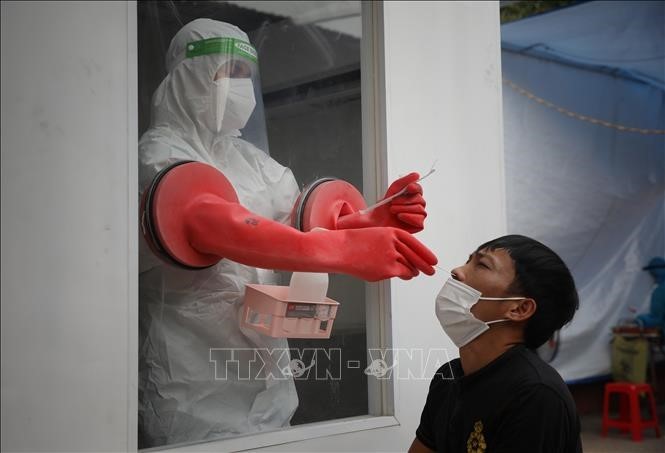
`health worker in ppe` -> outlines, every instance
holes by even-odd
[[[276,284],[275,269],[347,273],[370,281],[397,276],[408,279],[422,272],[433,275],[436,257],[408,233],[421,231],[426,213],[417,174],[408,175],[389,186],[386,198],[407,186],[407,193],[366,215],[349,215],[336,231],[301,232],[286,225],[300,191],[291,171],[273,160],[261,146],[267,144],[256,53],[245,33],[233,25],[208,19],[197,19],[184,26],[172,39],[166,57],[168,73],[152,97],[151,126],[139,141],[139,173],[141,193],[148,187],[159,172],[177,162],[189,160],[208,164],[221,171],[235,189],[239,203],[215,205],[196,219],[200,249],[226,258],[205,269],[189,270],[164,263],[140,238],[140,311],[139,428],[142,447],[198,441],[287,426],[299,402],[292,376],[275,379],[291,363],[288,354],[266,354],[269,350],[289,348],[286,340],[268,337],[239,327],[238,318],[246,283]],[[257,351],[265,368],[261,376],[241,376],[228,367],[225,379],[215,379],[215,368],[211,360],[211,348]],[[370,265],[357,258],[369,247],[382,252],[372,257]],[[228,211],[253,214],[253,223],[224,213]]]

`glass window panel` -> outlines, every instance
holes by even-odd
[[[312,364],[328,368],[333,377],[311,373],[293,378],[298,401],[294,414],[266,415],[283,402],[278,397],[265,406],[265,410],[252,412],[251,405],[259,406],[260,383],[227,387],[218,379],[217,358],[226,357],[224,349],[253,342],[237,328],[229,335],[218,329],[239,306],[238,288],[229,289],[226,279],[210,271],[185,271],[161,264],[146,271],[142,262],[140,279],[139,448],[225,438],[262,430],[368,414],[368,384],[364,366],[349,368],[347,362],[366,364],[365,282],[348,276],[331,274],[327,296],[340,302],[329,339],[290,339],[285,343],[257,340],[259,345],[288,345],[294,376]],[[155,93],[168,75],[167,55],[172,38],[184,25],[196,19],[206,18],[233,24],[246,32],[257,53],[260,86],[255,88],[257,105],[240,137],[269,154],[272,159],[291,170],[300,188],[320,177],[331,176],[346,180],[362,191],[363,186],[360,70],[361,2],[208,2],[138,1],[139,129],[143,142],[159,126],[151,115],[151,104],[161,100]],[[270,326],[275,319],[249,310],[247,322]],[[237,364],[223,370],[237,377],[242,375],[242,357]],[[276,273],[275,284],[289,285],[290,273]],[[322,330],[330,329],[326,319],[317,326]],[[257,112],[262,105],[263,122]],[[243,358],[251,361],[251,350]]]

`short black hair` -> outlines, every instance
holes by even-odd
[[[579,299],[574,280],[568,268],[561,258],[548,247],[536,240],[522,235],[507,235],[487,242],[478,247],[477,251],[501,249],[506,250],[512,259],[515,267],[515,279],[508,289],[516,295],[524,296],[534,299],[536,303],[536,311],[526,323],[524,333],[524,338],[526,346],[532,349],[536,349],[548,340],[554,332],[572,320],[573,316],[579,305]]]

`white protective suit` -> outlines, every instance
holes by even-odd
[[[287,340],[266,337],[252,331],[241,331],[238,322],[239,310],[247,283],[275,284],[275,274],[270,271],[249,267],[224,259],[211,268],[194,271],[179,269],[163,263],[151,252],[141,237],[140,278],[140,298],[139,427],[144,447],[204,440],[287,426],[299,402],[293,380],[239,379],[231,373],[223,380],[215,380],[215,366],[210,360],[210,348],[288,348]],[[231,37],[250,43],[247,35],[235,26],[208,19],[197,19],[181,29],[172,40],[167,55],[168,74],[153,95],[151,126],[139,141],[140,187],[142,192],[161,169],[179,160],[194,160],[214,165],[231,181],[243,206],[262,216],[286,223],[300,190],[290,170],[277,163],[265,152],[242,138],[241,129],[217,130],[220,110],[226,115],[234,114],[231,102],[221,110],[213,102],[224,102],[214,90],[213,78],[219,67],[232,57],[220,52],[187,58],[185,49],[190,43],[213,37]],[[289,365],[288,354],[277,358],[265,357],[266,369],[281,370]],[[255,89],[258,79],[255,71],[253,75]]]

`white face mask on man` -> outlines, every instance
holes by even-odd
[[[252,113],[256,105],[253,86],[251,79],[247,78],[233,78],[223,77],[213,82],[212,103],[214,111],[216,126],[216,132],[235,130],[244,128]]]
[[[487,322],[480,320],[473,315],[471,308],[480,300],[492,300],[496,301],[509,300],[522,300],[526,297],[507,297],[503,298],[481,297],[481,292],[455,279],[451,276],[444,284],[436,298],[435,311],[444,332],[448,335],[458,348],[465,346],[490,328],[489,325],[495,323],[509,321],[508,319],[501,319]]]

